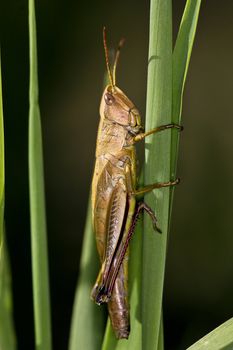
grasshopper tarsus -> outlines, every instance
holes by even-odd
[[[172,128],[178,129],[178,131],[183,131],[184,127],[181,125],[174,123],[169,124],[171,125],[171,129]]]
[[[100,305],[106,303],[110,300],[111,296],[111,295],[108,291],[105,285],[103,284],[99,286],[97,284],[93,292],[91,298],[92,296],[93,301],[98,305]]]
[[[159,232],[157,233],[162,234],[162,230],[156,225],[158,224],[153,224],[153,227],[154,231]]]
[[[175,181],[171,182],[172,186],[177,185],[180,183],[181,179],[179,178],[178,177]]]
[[[162,230],[157,226],[157,222],[152,220],[152,223],[154,231],[160,234],[162,234]]]
[[[183,130],[183,126],[175,123],[169,123],[171,124],[162,125],[157,128],[157,132],[160,131],[162,131],[168,129],[178,129],[176,130],[181,131]]]

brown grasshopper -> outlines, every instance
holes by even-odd
[[[157,219],[152,209],[143,202],[137,202],[136,197],[154,189],[176,185],[180,180],[152,184],[141,188],[137,188],[136,167],[136,156],[135,143],[142,140],[149,135],[165,130],[174,128],[181,130],[180,125],[172,124],[160,126],[147,132],[143,131],[139,112],[131,100],[116,85],[116,69],[123,40],[119,44],[112,71],[110,69],[105,32],[104,28],[103,38],[109,83],[104,90],[100,106],[100,120],[96,148],[96,159],[92,185],[92,217],[98,252],[101,260],[101,268],[91,294],[92,299],[98,304],[107,303],[112,326],[117,339],[128,338],[129,334],[129,311],[127,291],[128,269],[128,245],[133,233],[140,211],[145,210],[150,216],[156,231],[161,232],[157,225]]]

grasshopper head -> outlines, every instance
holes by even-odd
[[[139,112],[130,99],[126,96],[122,90],[115,86],[108,85],[105,89],[102,98],[100,108],[100,114],[106,119],[111,122],[122,126],[126,128],[130,133],[135,134],[140,133],[142,129],[141,122],[141,118]]]
[[[126,128],[130,133],[134,135],[142,131],[141,120],[140,115],[138,111],[132,102],[116,85],[116,69],[119,58],[121,46],[123,45],[124,39],[121,40],[118,46],[112,71],[111,71],[109,63],[108,52],[106,40],[106,31],[104,26],[103,31],[103,40],[105,52],[106,65],[110,84],[105,88],[102,98],[100,108],[100,115],[114,124],[120,125]]]

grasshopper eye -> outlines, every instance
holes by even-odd
[[[110,93],[106,93],[104,97],[105,101],[107,105],[112,105],[114,103],[115,99]]]

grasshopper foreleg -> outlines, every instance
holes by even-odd
[[[133,141],[134,143],[142,140],[146,137],[150,135],[164,130],[171,129],[179,129],[177,130],[182,131],[184,127],[177,124],[173,123],[170,124],[168,124],[157,127],[147,132],[143,133],[141,133],[137,135],[133,138]]]

